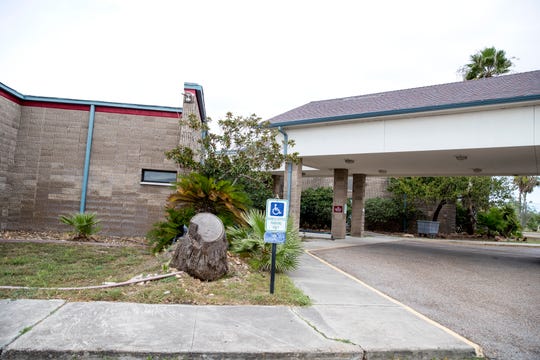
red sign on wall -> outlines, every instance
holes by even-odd
[[[336,213],[343,213],[343,206],[339,205],[334,205],[333,208],[333,212]]]

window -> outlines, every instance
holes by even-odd
[[[160,170],[156,170],[142,169],[141,184],[160,185],[170,186],[172,183],[177,181],[177,171]]]

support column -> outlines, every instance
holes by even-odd
[[[351,225],[351,236],[362,237],[364,232],[364,202],[365,194],[366,174],[353,174],[352,204]]]
[[[284,193],[284,176],[282,175],[272,175],[273,185],[273,196],[280,199],[283,199]]]
[[[298,230],[300,222],[300,210],[302,186],[302,163],[300,158],[298,163],[287,163],[284,176],[284,199],[289,200],[289,214],[292,218],[294,226],[294,229]]]
[[[331,233],[333,239],[344,239],[346,236],[346,209],[348,185],[348,169],[334,169],[333,204],[332,214]]]

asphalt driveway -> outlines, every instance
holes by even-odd
[[[314,253],[332,264],[482,346],[488,359],[540,359],[540,248],[456,244],[438,240],[400,240],[375,243],[359,239],[357,246],[314,251]]]

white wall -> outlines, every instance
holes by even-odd
[[[290,139],[294,139],[296,144],[293,150],[299,152],[300,156],[309,156],[370,153],[382,153],[439,150],[516,147],[536,145],[540,136],[540,120],[537,115],[540,111],[538,106],[522,107],[462,113],[370,121],[362,120],[354,122],[306,127],[290,127],[286,129]]]

